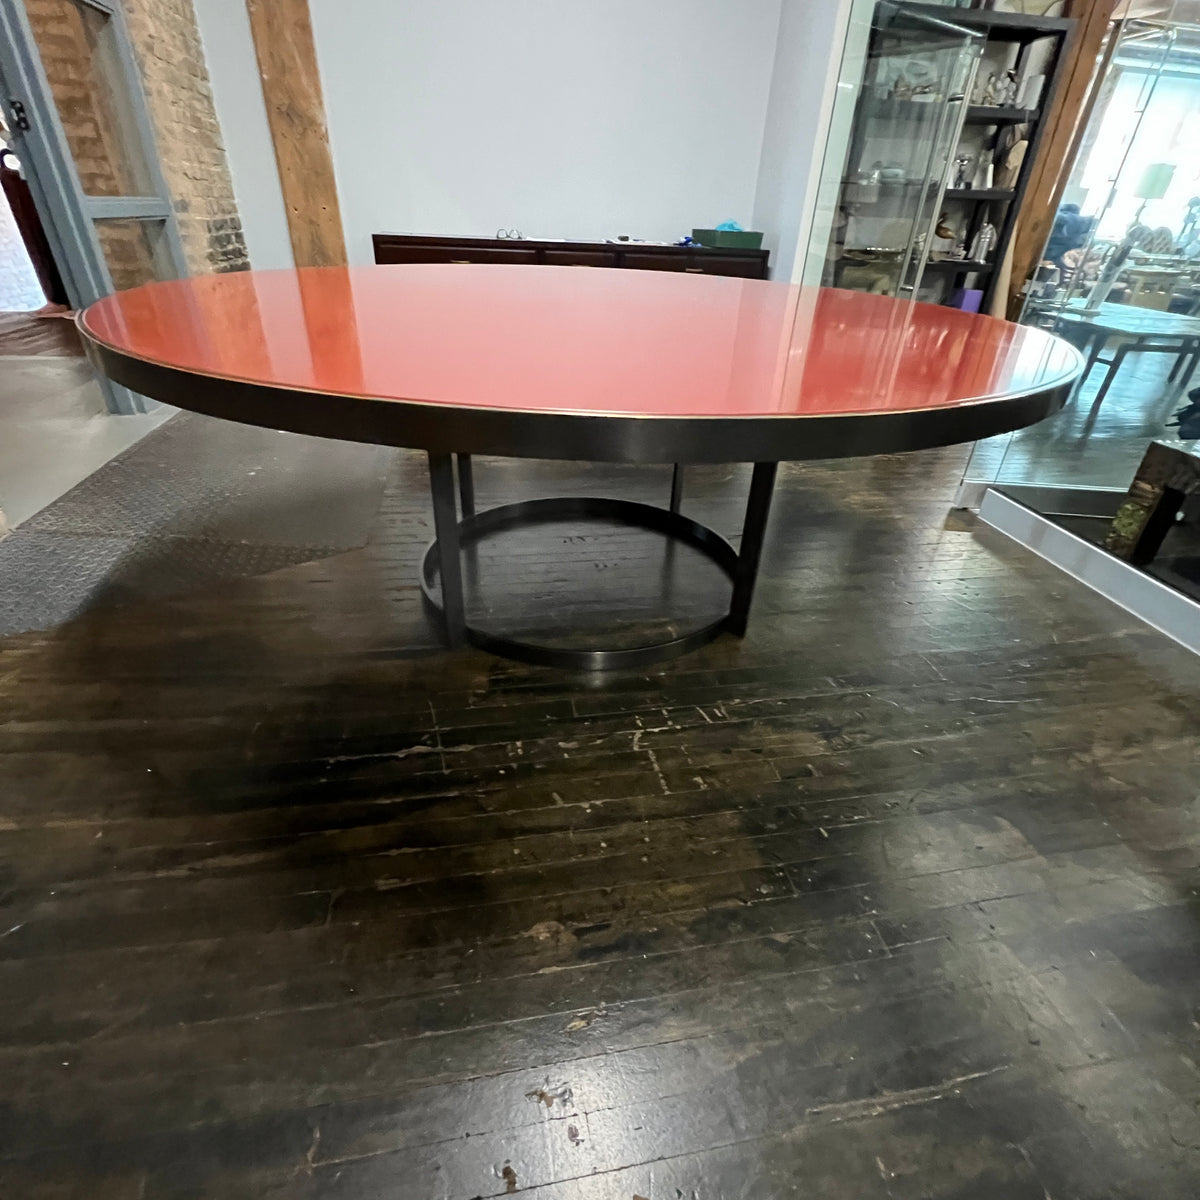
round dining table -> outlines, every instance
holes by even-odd
[[[81,313],[77,323],[95,367],[133,392],[188,410],[252,425],[330,438],[419,449],[428,454],[435,536],[420,565],[420,584],[452,647],[465,643],[535,664],[590,669],[646,665],[693,649],[723,632],[745,635],[779,462],[894,453],[975,440],[1033,424],[1062,407],[1083,364],[1077,349],[1045,331],[941,306],[845,290],[667,272],[517,265],[425,264],[238,272],[147,284],[105,297]],[[602,521],[645,529],[689,545],[712,560],[730,580],[730,606],[720,617],[666,640],[618,648],[566,648],[520,640],[468,622],[464,604],[460,550],[515,528],[565,520]],[[661,507],[610,497],[541,498],[475,511],[472,455],[674,465],[669,503]],[[682,513],[682,466],[693,463],[754,463],[739,546]]]

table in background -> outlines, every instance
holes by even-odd
[[[1070,301],[1055,315],[1055,328],[1069,338],[1086,356],[1085,366],[1079,381],[1080,387],[1098,361],[1108,367],[1105,378],[1093,401],[1093,409],[1099,408],[1128,353],[1172,353],[1178,357],[1168,378],[1172,382],[1179,380],[1181,386],[1187,383],[1200,361],[1200,317],[1191,317],[1159,310],[1106,302],[1095,313],[1085,312],[1083,298]],[[1114,336],[1122,339],[1110,360],[1100,358],[1104,347]]]

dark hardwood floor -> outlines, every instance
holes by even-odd
[[[0,1196],[23,1200],[219,1197],[223,1200],[460,1200],[515,1193],[537,1200],[917,1200],[1194,1200],[1200,1193],[1200,770],[1200,663],[996,534],[946,513],[966,453],[952,451],[782,469],[751,631],[649,673],[582,678],[441,649],[420,605],[414,567],[431,528],[423,457],[398,453],[365,547],[247,579],[185,577],[188,590],[163,597],[137,569],[66,623],[0,639]],[[701,618],[723,603],[708,567],[642,536],[579,527],[520,537],[479,551],[476,616],[549,636],[622,614],[648,627]],[[475,469],[481,504],[575,491],[665,502],[670,471],[480,460]],[[684,510],[729,534],[738,531],[748,469],[690,469]],[[127,468],[125,487],[154,489],[154,470]],[[282,517],[276,502],[262,511],[264,538]],[[216,426],[192,421],[199,451]]]

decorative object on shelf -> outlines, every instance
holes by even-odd
[[[997,156],[998,169],[994,173],[993,187],[1010,190],[1016,187],[1029,147],[1029,140],[1016,131],[1022,127],[1013,127],[1007,131],[1011,136],[1003,141],[1011,143]],[[998,141],[998,151],[1002,143]]]
[[[976,170],[972,186],[975,190],[991,190],[994,185],[994,164],[990,161],[984,160],[982,156]]]
[[[971,188],[971,178],[969,170],[973,161],[972,156],[960,153],[954,160],[956,168],[954,179],[952,185],[952,190],[964,190]]]
[[[972,97],[972,104],[984,107],[997,107],[999,103],[997,96],[997,76],[995,72],[989,72],[980,88],[978,81]]]
[[[985,78],[981,87],[978,81],[973,92],[971,104],[986,107],[1009,107],[1014,105],[1019,88],[1016,70],[990,71]]]
[[[857,177],[844,185],[844,198],[847,203],[858,204],[877,204],[881,195],[881,181],[879,168],[859,173]]]
[[[936,70],[920,55],[899,58],[886,66],[881,64],[880,73],[876,75],[875,81],[879,98],[906,101],[915,99],[926,100],[941,99],[937,87],[938,76]]]
[[[947,305],[965,312],[980,313],[984,293],[983,289],[973,288],[958,288],[952,292]]]
[[[972,262],[988,262],[990,252],[996,243],[997,233],[995,226],[989,221],[985,221],[976,234],[970,248],[969,257]]]
[[[958,230],[951,224],[947,212],[941,212],[934,229],[934,237],[931,243],[931,258],[942,259],[953,258],[959,239]]]

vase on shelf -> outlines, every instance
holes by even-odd
[[[976,235],[972,243],[969,254],[970,260],[976,262],[983,262],[987,261],[991,250],[997,241],[997,232],[994,226],[989,222],[985,222]]]

